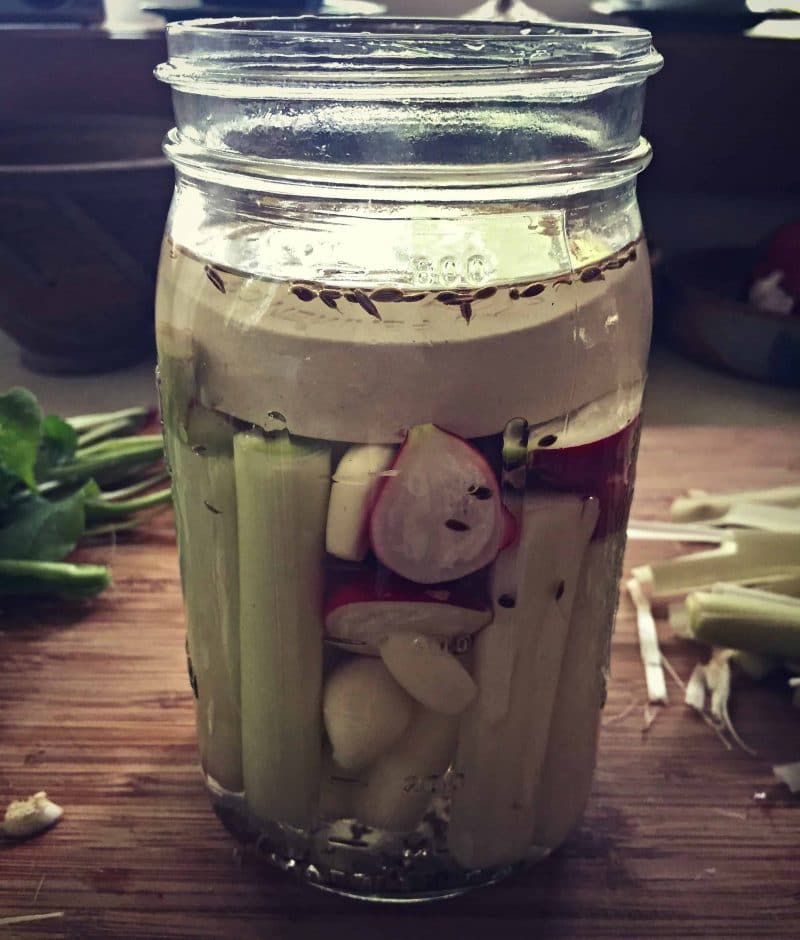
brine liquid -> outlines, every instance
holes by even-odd
[[[323,887],[366,897],[420,898],[446,895],[494,878],[557,847],[578,820],[590,790],[638,433],[643,337],[627,324],[647,313],[629,305],[648,293],[640,246],[627,249],[567,278],[472,291],[420,291],[257,280],[212,265],[167,244],[160,282],[158,338],[162,414],[173,481],[187,622],[190,679],[195,696],[202,767],[217,811],[238,837],[256,842],[274,861]],[[542,372],[520,368],[519,337],[534,343],[538,316],[545,345],[568,332],[579,351],[606,342],[609,368],[590,378],[595,397],[576,400],[578,354],[570,346]],[[385,382],[358,363],[383,344],[391,351],[404,390],[387,371]],[[516,327],[505,329],[502,312],[513,306]],[[357,315],[362,320],[351,330],[336,321]]]

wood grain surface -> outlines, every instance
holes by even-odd
[[[92,604],[68,607],[53,603],[4,604],[0,628],[0,802],[43,789],[66,809],[58,827],[24,844],[0,844],[0,916],[59,915],[0,927],[0,938],[164,938],[281,938],[517,938],[800,938],[800,803],[772,779],[771,763],[800,759],[800,717],[781,685],[738,684],[733,715],[742,736],[759,751],[757,758],[724,749],[714,734],[682,705],[679,691],[671,684],[672,704],[643,732],[644,683],[630,605],[622,599],[613,649],[612,675],[593,794],[584,821],[562,850],[530,872],[466,897],[433,905],[383,908],[341,900],[301,886],[238,850],[209,808],[195,761],[193,705],[185,670],[181,605],[170,517],[112,548],[101,544],[82,554],[114,564],[115,588]],[[800,478],[800,426],[767,429],[647,428],[643,434],[634,514],[641,518],[665,518],[670,500],[688,487],[730,488],[782,484]],[[685,679],[704,650],[672,636],[661,624],[663,650]],[[625,567],[677,551],[675,545],[638,542],[630,544]]]

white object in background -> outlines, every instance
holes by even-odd
[[[161,30],[164,26],[164,19],[160,16],[142,11],[140,7],[140,0],[104,0],[106,16],[104,23],[105,29],[112,33],[122,34],[129,33],[139,33],[149,30]]]
[[[515,21],[548,22],[552,19],[545,14],[529,6],[521,0],[488,0],[477,7],[462,14],[461,19]]]

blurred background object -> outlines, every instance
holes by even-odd
[[[159,118],[124,115],[90,115],[84,114],[5,120],[0,127],[0,326],[20,344],[24,363],[36,370],[61,373],[108,370],[136,361],[153,350],[153,299],[159,246],[172,189],[172,171],[160,150],[164,124]]]
[[[68,23],[87,24],[100,23],[104,18],[103,0],[0,0],[0,22],[33,23]]]

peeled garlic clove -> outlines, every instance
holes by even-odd
[[[463,711],[477,695],[477,688],[475,682],[456,656],[443,649],[437,640],[421,635],[397,633],[389,636],[380,645],[380,654],[387,668],[397,682],[417,701],[431,710],[441,714],[456,715]]]
[[[405,731],[412,714],[413,702],[391,675],[380,659],[360,657],[345,663],[332,673],[325,685],[323,696],[323,711],[325,727],[333,749],[333,758],[338,765],[348,771],[357,771],[367,766],[394,743]]]
[[[46,792],[41,791],[26,799],[12,801],[6,811],[2,827],[4,834],[12,838],[23,839],[33,836],[47,829],[56,823],[63,815],[63,809],[47,798]]]

